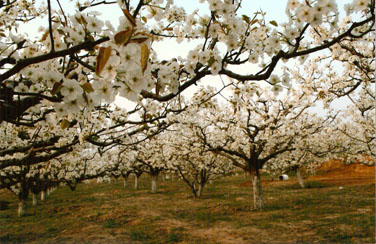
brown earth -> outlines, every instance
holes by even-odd
[[[213,243],[233,244],[264,243],[374,243],[374,183],[375,167],[358,164],[346,165],[336,161],[329,161],[320,168],[315,176],[305,177],[307,181],[317,181],[331,183],[326,187],[313,187],[309,189],[302,189],[289,185],[298,184],[295,175],[286,181],[272,180],[266,176],[262,178],[266,207],[265,211],[251,211],[251,183],[241,176],[222,179],[206,187],[202,199],[194,199],[187,188],[181,181],[169,182],[160,182],[160,188],[157,194],[149,194],[150,179],[146,177],[141,180],[141,190],[136,191],[130,187],[124,189],[121,184],[99,184],[79,185],[75,192],[71,192],[66,188],[61,188],[35,207],[28,206],[28,215],[21,219],[16,217],[16,199],[8,193],[0,191],[0,198],[11,202],[10,209],[0,212],[0,243],[178,243],[182,244]],[[343,190],[329,185],[346,185]]]
[[[322,165],[317,171],[317,175],[309,177],[308,180],[317,180],[330,183],[337,185],[362,184],[370,184],[375,183],[375,165],[371,166],[366,165],[358,163],[351,164],[347,165],[342,162],[338,160],[331,160]]]
[[[316,175],[310,176],[306,174],[304,177],[305,181],[319,181],[336,185],[358,185],[371,184],[375,183],[376,176],[375,165],[371,166],[366,165],[358,163],[355,163],[347,165],[339,160],[330,160],[317,169]],[[270,179],[262,179],[262,185],[279,186],[297,184],[298,182],[295,176],[286,181],[281,181],[277,179],[272,180]],[[240,184],[239,186],[246,187],[252,186],[252,181],[247,181]]]

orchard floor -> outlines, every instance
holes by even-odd
[[[0,211],[0,243],[175,243],[348,243],[375,243],[375,196],[374,167],[369,167],[363,174],[340,173],[328,170],[306,180],[306,189],[299,188],[296,178],[291,176],[289,181],[274,181],[263,175],[263,187],[266,209],[262,211],[251,211],[251,190],[247,179],[240,175],[220,179],[205,188],[201,199],[194,199],[182,181],[159,181],[159,190],[157,194],[149,194],[150,181],[146,175],[141,176],[140,190],[134,191],[131,177],[128,188],[124,189],[122,179],[117,183],[102,183],[80,184],[73,193],[66,187],[61,187],[36,206],[32,207],[29,199],[26,217],[17,218],[17,203],[15,197],[4,191],[0,191],[0,199],[10,201],[9,209]],[[358,177],[363,178],[359,181],[353,180]]]

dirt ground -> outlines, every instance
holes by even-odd
[[[375,165],[372,166],[356,163],[348,165],[345,164],[339,160],[330,160],[322,165],[317,170],[315,175],[311,176],[303,173],[304,181],[318,181],[331,184],[340,186],[343,185],[353,185],[376,184],[376,176]],[[262,180],[262,185],[269,186],[278,186],[298,184],[298,180],[294,177],[286,181],[280,181],[276,179],[273,180],[271,179]],[[248,187],[253,185],[250,181],[245,181],[240,186]]]
[[[309,177],[308,180],[318,180],[324,182],[326,182],[337,185],[343,185],[366,184],[370,184],[375,183],[375,165],[371,166],[366,165],[357,163],[347,165],[342,162],[338,160],[331,160],[328,162],[323,164],[317,171],[317,175]]]
[[[0,198],[11,202],[8,210],[0,211],[0,243],[143,243],[147,244],[170,243],[192,244],[201,243],[215,244],[288,243],[375,243],[374,231],[375,227],[375,167],[360,165],[344,165],[339,162],[329,162],[321,167],[315,176],[306,177],[307,184],[311,181],[311,188],[300,189],[294,176],[286,181],[272,180],[267,177],[262,177],[262,183],[266,207],[264,211],[252,211],[251,187],[248,179],[241,176],[225,177],[205,187],[202,199],[195,199],[182,181],[159,181],[159,189],[157,194],[149,194],[150,180],[146,175],[141,178],[140,191],[133,190],[131,180],[125,190],[122,183],[80,184],[74,192],[65,187],[61,187],[44,201],[33,207],[28,202],[27,215],[21,219],[16,217],[17,202],[15,197],[7,192],[1,191]],[[344,186],[341,191],[338,186]]]

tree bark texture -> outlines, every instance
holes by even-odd
[[[151,193],[157,193],[157,183],[158,175],[151,175]]]
[[[264,201],[261,183],[260,174],[259,170],[257,168],[254,173],[253,171],[252,177],[253,189],[253,195],[254,209],[256,210],[260,210],[264,209]]]
[[[23,199],[19,199],[18,204],[18,217],[22,217],[25,213],[25,206],[26,208],[25,200]]]
[[[23,181],[22,183],[21,181],[21,189],[19,193],[18,194],[18,217],[22,217],[25,213],[26,201],[28,198],[28,196],[30,188],[27,182]]]
[[[296,171],[296,173],[298,180],[299,183],[302,188],[305,188],[304,182],[301,172],[299,168],[297,168]]]
[[[200,198],[202,194],[203,186],[202,184],[199,184],[197,191],[197,197]]]
[[[139,176],[137,175],[135,175],[135,187],[134,185],[135,190],[138,190],[139,188]]]
[[[124,188],[127,188],[128,184],[127,179],[129,177],[124,177]]]
[[[38,199],[37,201],[38,195],[35,193],[33,193],[32,197],[33,195],[33,199],[32,202],[33,206],[36,206],[38,201]]]

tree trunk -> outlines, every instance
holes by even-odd
[[[46,196],[46,193],[44,189],[41,193],[41,201],[44,201]]]
[[[256,169],[252,176],[253,189],[253,193],[254,209],[256,210],[260,210],[264,209],[264,200],[263,196],[259,169]]]
[[[152,178],[151,181],[151,193],[157,193],[157,181],[158,175],[152,175],[151,178]]]
[[[201,184],[199,184],[197,191],[197,197],[200,198],[202,194],[202,191],[204,186]]]
[[[128,184],[127,181],[127,177],[124,177],[124,188],[127,188]]]
[[[137,175],[135,175],[135,187],[134,185],[136,191],[137,190],[139,189],[139,176]]]
[[[18,205],[18,217],[22,217],[25,213],[26,201],[27,200],[30,188],[27,182],[21,182],[21,188],[19,193],[18,194],[18,200],[19,198]]]
[[[33,193],[33,198],[32,202],[33,206],[36,206],[37,205],[37,201],[38,195],[35,193]]]
[[[303,176],[302,178],[301,172],[299,168],[297,168],[296,171],[296,173],[298,180],[299,183],[302,188],[305,188],[304,183]]]
[[[197,191],[195,185],[193,184],[194,185],[190,185],[190,187],[195,198],[199,197],[197,195]]]
[[[25,213],[25,206],[26,208],[25,200],[23,199],[19,199],[18,206],[18,217],[22,217]]]

